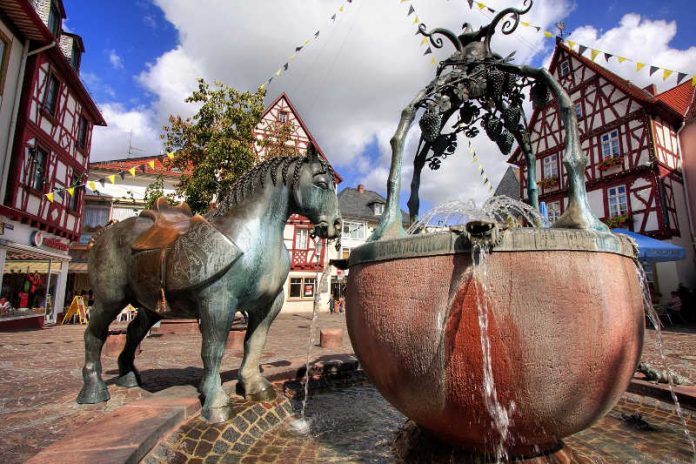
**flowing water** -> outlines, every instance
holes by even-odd
[[[489,307],[487,299],[488,287],[487,289],[488,278],[487,257],[489,252],[486,248],[475,245],[472,249],[472,276],[476,285],[476,302],[482,353],[483,377],[483,390],[486,407],[491,418],[495,429],[499,436],[496,445],[496,460],[500,462],[508,458],[505,445],[508,439],[508,433],[511,422],[511,416],[516,408],[513,400],[506,409],[499,400],[493,375],[489,330]]]
[[[664,344],[659,316],[653,306],[648,285],[646,285],[647,280],[645,272],[641,264],[636,261],[636,267],[642,295],[644,308],[649,319],[655,329],[656,333],[657,346],[662,365],[662,369],[667,375],[669,390],[675,407],[675,411],[682,423],[685,437],[691,447],[692,453],[692,463],[696,464],[696,444],[687,426],[687,422],[675,391],[675,387],[671,369],[669,367],[666,355],[664,349]]]

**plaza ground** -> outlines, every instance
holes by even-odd
[[[79,436],[82,426],[110,411],[169,387],[179,385],[197,385],[202,375],[199,334],[167,334],[146,338],[141,345],[143,351],[137,358],[136,363],[142,373],[143,389],[122,389],[111,384],[117,372],[116,358],[103,356],[103,372],[113,398],[107,403],[96,405],[79,405],[74,402],[81,385],[81,371],[84,350],[82,336],[85,326],[58,326],[36,331],[0,333],[0,454],[5,464],[22,462],[50,444],[68,436]],[[311,314],[281,314],[272,326],[262,360],[262,366],[266,368],[288,366],[306,356],[311,318]],[[672,328],[664,332],[665,352],[673,371],[696,381],[696,329]],[[340,349],[329,350],[318,347],[320,328],[345,328],[345,319],[342,315],[321,314],[318,319],[312,350],[312,358],[330,359],[334,355],[353,352],[346,332]],[[227,350],[223,361],[222,382],[234,380],[242,355],[241,351]],[[642,360],[660,366],[655,330],[647,330]]]

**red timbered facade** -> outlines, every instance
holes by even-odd
[[[612,227],[621,227],[660,239],[670,239],[681,245],[684,238],[690,252],[687,215],[677,132],[683,119],[664,94],[656,94],[654,86],[641,89],[558,42],[549,69],[566,90],[574,102],[579,125],[581,146],[589,160],[585,174],[590,206],[598,217]],[[529,129],[533,151],[536,155],[536,167],[540,201],[546,202],[551,222],[558,218],[567,207],[568,191],[567,174],[562,162],[565,140],[556,103],[551,101],[542,108],[535,109],[529,122]],[[522,173],[520,185],[522,198],[526,198],[526,163],[519,147],[508,161],[520,167]]]

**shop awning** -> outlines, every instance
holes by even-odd
[[[87,273],[88,267],[88,263],[84,262],[70,262],[68,272],[73,273]]]
[[[639,260],[645,262],[662,262],[677,261],[685,259],[686,255],[686,250],[682,247],[672,244],[668,242],[659,240],[621,228],[614,228],[612,232],[625,235],[634,239],[638,247],[639,255]]]

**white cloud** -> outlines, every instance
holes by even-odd
[[[159,154],[161,147],[158,138],[152,136],[159,133],[158,125],[154,116],[149,110],[143,108],[131,110],[127,110],[119,104],[107,103],[100,106],[101,111],[108,124],[107,128],[97,127],[94,131],[91,154],[91,161],[98,161],[131,157],[149,156]]]
[[[118,55],[114,49],[110,49],[108,53],[109,53],[109,61],[113,68],[117,70],[123,69],[123,62],[122,58]]]

